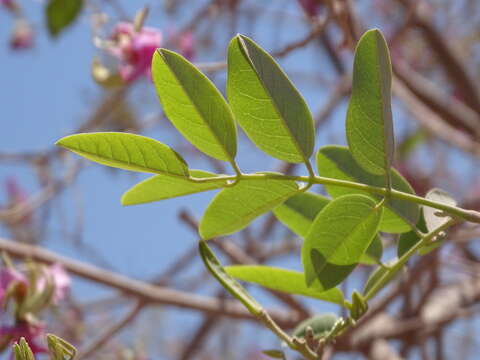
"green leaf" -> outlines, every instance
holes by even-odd
[[[269,349],[271,350],[263,350],[262,353],[267,356],[271,358],[277,359],[281,359],[285,360],[286,358],[286,357],[283,351],[274,349]]]
[[[337,315],[330,313],[323,314],[317,315],[305,320],[298,325],[293,331],[293,336],[300,338],[304,338],[306,334],[307,327],[311,327],[316,338],[322,337],[326,335],[331,331],[338,319]]]
[[[181,156],[169,147],[153,139],[135,134],[111,132],[105,132],[103,133],[87,133],[70,135],[59,140],[56,144],[90,160],[104,165],[127,170],[151,173],[166,174],[174,176],[188,177],[188,168],[186,163]]]
[[[444,216],[440,210],[426,206],[423,206],[423,212],[425,220],[426,227],[428,232],[434,231],[434,230],[443,225],[452,218],[448,216]],[[438,188],[434,188],[427,193],[425,197],[430,200],[445,204],[447,205],[456,206],[457,202],[445,191]]]
[[[280,268],[256,265],[237,265],[235,266],[229,266],[225,268],[226,272],[233,277],[240,280],[257,284],[270,289],[287,293],[305,296],[341,305],[345,304],[343,294],[338,288],[333,288],[327,291],[321,291],[313,287],[307,288],[304,279],[304,273]]]
[[[362,264],[368,265],[372,265],[379,264],[383,255],[383,244],[380,236],[377,234],[374,238],[369,246],[365,252],[361,257],[359,262]]]
[[[327,290],[339,284],[351,273],[370,244],[376,234],[382,213],[382,206],[378,206],[371,198],[362,195],[354,194],[340,197],[331,201],[316,217],[302,247],[302,261],[305,270],[306,282],[308,286],[318,282],[321,290]]]
[[[47,5],[45,10],[46,22],[50,35],[55,37],[59,35],[63,30],[72,24],[77,18],[81,12],[83,5],[83,0],[50,0]]]
[[[252,314],[257,315],[262,311],[262,307],[234,278],[227,274],[215,255],[205,242],[201,240],[199,243],[199,249],[202,260],[209,271],[231,295],[238,299]]]
[[[134,205],[148,203],[168,199],[221,188],[227,186],[227,180],[220,179],[217,181],[205,183],[198,183],[189,178],[181,178],[164,175],[156,175],[145,180],[135,185],[126,192],[122,197],[122,205]],[[200,170],[190,170],[190,176],[197,178],[215,178],[219,175]]]
[[[438,216],[441,212],[437,209],[431,208],[426,206],[422,206],[421,212],[417,227],[423,233],[431,232],[451,219],[449,216]],[[418,242],[421,240],[417,233],[413,231],[401,235],[398,245],[397,252],[399,258]],[[447,204],[448,205],[456,206],[456,202],[449,194],[442,190],[436,188],[429,191],[425,196],[427,199]],[[433,242],[422,247],[418,250],[418,254],[423,256],[429,253],[439,247],[443,243],[443,239],[438,239]]]
[[[296,234],[303,238],[307,236],[309,229],[317,215],[331,200],[321,195],[309,192],[303,192],[295,195],[286,200],[283,204],[275,208],[273,212],[277,218],[281,222]],[[370,265],[377,264],[380,260],[383,254],[383,246],[380,237],[377,235],[360,259],[360,263]]]
[[[333,146],[329,145],[319,149],[317,156],[317,164],[319,173],[321,176],[366,184],[371,186],[382,187],[386,186],[384,177],[371,174],[360,167],[353,158],[348,148],[340,146]],[[386,204],[382,220],[379,229],[384,232],[397,233],[407,232],[412,228],[404,219],[413,224],[417,222],[419,214],[419,206],[414,203],[392,198]],[[380,195],[375,195],[368,192],[350,188],[332,185],[325,185],[326,191],[334,198],[351,193],[363,194],[378,200],[383,197]],[[414,194],[414,191],[407,181],[394,169],[391,170],[392,188],[407,193]]]
[[[263,151],[276,158],[293,163],[306,162],[312,154],[315,140],[315,133],[312,116],[303,98],[273,58],[252,40],[242,35],[237,35],[230,43],[228,50],[228,66],[227,95],[236,119],[252,141]]]
[[[352,88],[352,93],[347,112],[346,128],[348,144],[354,158],[362,168],[373,174],[388,176],[394,156],[394,148],[393,127],[391,107],[391,84],[392,74],[390,58],[387,44],[381,32],[376,28],[365,33],[360,39],[355,52]]]
[[[182,56],[166,49],[158,49],[153,56],[152,67],[152,76],[160,101],[167,116],[182,135],[201,151],[210,156],[220,160],[232,162],[236,155],[237,147],[236,129],[232,113],[223,96],[211,81],[192,64]]]
[[[305,238],[313,221],[317,215],[330,201],[328,198],[311,192],[304,192],[295,195],[286,200],[283,204],[275,208],[273,212],[279,221],[280,221],[291,230],[298,235]]]
[[[402,257],[405,253],[419,241],[421,240],[415,231],[411,231],[406,233],[401,234],[398,243],[397,250],[397,254],[398,258]],[[427,230],[424,218],[424,208],[421,208],[419,218],[416,225],[417,229],[426,234]]]
[[[202,238],[206,240],[219,236],[231,234],[244,228],[255,218],[279,205],[298,191],[298,186],[293,180],[285,180],[264,178],[262,179],[242,180],[233,186],[225,189],[218,193],[209,205],[205,212],[203,217],[200,222],[199,231]]]

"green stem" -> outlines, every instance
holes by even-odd
[[[476,223],[480,223],[480,213],[476,211],[464,209],[439,202],[434,201],[415,195],[403,192],[393,189],[389,192],[387,188],[372,186],[366,184],[318,176],[297,176],[278,174],[242,174],[241,179],[244,180],[267,179],[292,180],[308,183],[327,185],[331,185],[350,188],[385,196],[389,193],[391,198],[412,202],[441,210],[452,216],[458,217],[464,220]],[[192,181],[200,183],[218,181],[219,179],[226,180],[234,180],[239,177],[236,175],[230,175],[226,176],[221,176],[213,178],[191,178]]]
[[[419,249],[423,246],[429,243],[429,241],[436,237],[437,235],[451,226],[458,220],[454,219],[451,219],[433,231],[423,236],[419,242],[418,242],[400,257],[394,264],[389,267],[389,269],[377,282],[368,292],[365,296],[365,300],[368,301],[374,297],[391,279],[393,279],[396,274],[415,253]]]

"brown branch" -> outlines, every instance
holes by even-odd
[[[126,326],[130,324],[141,311],[145,305],[142,301],[138,301],[126,315],[119,321],[115,323],[110,327],[105,330],[98,338],[94,340],[88,345],[84,349],[80,350],[76,358],[78,360],[84,359],[89,357],[99,350],[105,345],[117,334]]]
[[[148,304],[159,304],[166,305],[239,319],[257,321],[247,310],[236,301],[215,299],[210,297],[202,296],[153,285],[118,274],[69,258],[62,256],[36,246],[21,244],[0,237],[0,251],[4,251],[14,258],[26,258],[48,264],[57,263],[63,266],[68,272],[84,278],[116,289],[128,295],[143,301]],[[274,320],[286,328],[290,328],[296,325],[301,319],[298,313],[291,313],[272,308],[269,313]]]

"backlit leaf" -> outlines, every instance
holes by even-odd
[[[366,32],[360,39],[355,52],[352,88],[352,93],[347,112],[346,128],[348,144],[354,158],[362,168],[373,174],[388,176],[393,158],[394,150],[393,125],[391,107],[391,81],[392,75],[390,58],[387,44],[380,30],[374,29]]]
[[[376,294],[385,287],[389,282],[389,281],[398,276],[399,272],[398,270],[394,272],[390,272],[389,267],[396,263],[397,259],[393,259],[387,262],[386,266],[381,266],[377,267],[374,271],[372,271],[369,277],[366,282],[362,293],[365,295],[369,294],[375,286],[380,285],[375,292]]]
[[[377,234],[374,238],[369,246],[365,252],[361,257],[359,262],[362,264],[368,265],[372,265],[379,264],[383,255],[383,244],[380,236]]]
[[[275,208],[273,211],[278,220],[279,220],[292,231],[301,237],[305,238],[313,221],[317,215],[330,201],[330,199],[315,193],[308,192],[304,192],[295,195],[286,200],[283,204]]]
[[[240,182],[232,187],[226,188],[216,195],[206,210],[200,223],[199,230],[201,237],[206,240],[219,236],[233,233],[242,229],[257,217],[281,204],[287,199],[298,191],[298,185],[293,181],[262,178],[264,179],[246,180],[240,180]]]
[[[164,175],[156,175],[145,180],[135,185],[131,188],[122,196],[122,205],[132,205],[148,203],[181,196],[222,188],[227,184],[225,180],[219,180],[214,182],[202,183],[195,182],[188,178],[181,178]],[[213,178],[219,175],[199,170],[190,170],[190,176],[197,178]]]
[[[45,10],[46,22],[49,33],[53,36],[58,36],[63,30],[69,26],[74,22],[81,12],[83,5],[83,0],[50,0],[46,6]]]
[[[262,307],[234,278],[227,274],[214,254],[205,241],[199,241],[199,249],[202,260],[209,271],[222,285],[233,296],[243,303],[243,304],[252,314],[257,315],[262,311]]]
[[[166,115],[183,136],[201,151],[210,156],[220,160],[232,162],[236,155],[237,148],[236,129],[232,113],[223,96],[211,81],[192,64],[182,56],[166,49],[158,49],[153,56],[152,67],[152,75],[156,90]]]
[[[252,141],[263,151],[276,158],[294,163],[305,162],[312,155],[315,138],[312,116],[303,98],[273,58],[258,45],[250,39],[242,35],[237,35],[230,43],[228,51],[228,66],[227,95],[236,119]]]
[[[343,305],[344,301],[343,294],[339,289],[335,288],[323,292],[313,287],[308,288],[305,284],[304,278],[304,274],[300,272],[274,267],[255,265],[239,265],[235,266],[229,266],[224,269],[227,273],[235,278],[240,280],[257,284],[270,289],[292,294],[301,295]]]
[[[385,180],[383,176],[373,175],[361,168],[354,160],[350,152],[347,147],[329,145],[319,149],[317,156],[317,164],[319,173],[321,176],[362,183],[373,186],[380,187],[385,187]],[[379,229],[384,232],[397,233],[408,232],[411,228],[409,224],[404,219],[413,224],[417,222],[419,214],[419,206],[414,203],[393,198],[387,201]],[[369,193],[365,191],[344,187],[332,185],[325,185],[327,192],[334,198],[347,194],[357,193],[366,195],[379,200],[382,196]],[[391,174],[392,188],[407,193],[414,194],[414,191],[407,181],[393,168]]]
[[[70,135],[59,140],[56,144],[90,160],[108,166],[134,171],[151,173],[164,174],[183,177],[188,176],[188,168],[186,163],[181,156],[169,147],[153,139],[135,134],[111,132],[104,132],[102,133],[86,133]]]
[[[419,241],[421,240],[415,231],[411,230],[411,231],[401,234],[398,241],[397,250],[397,254],[398,258],[402,257],[405,253]],[[424,218],[424,208],[421,208],[419,218],[416,225],[417,229],[426,234],[427,230]]]
[[[345,279],[354,269],[373,240],[377,232],[382,213],[382,206],[378,206],[371,198],[362,195],[354,194],[340,197],[333,200],[317,215],[302,247],[302,261],[305,270],[306,282],[308,286],[319,283],[320,289],[327,290],[337,285]]]
[[[307,236],[309,229],[317,215],[331,200],[319,194],[308,192],[304,192],[295,195],[286,200],[283,204],[275,208],[273,211],[278,220],[282,222],[286,226],[296,234],[303,238]],[[383,254],[383,246],[380,237],[377,235],[360,259],[360,263],[370,265],[377,264],[380,260]]]

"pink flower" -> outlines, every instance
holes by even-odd
[[[10,39],[10,47],[15,50],[22,50],[31,48],[33,45],[34,33],[32,27],[28,23],[23,20],[19,20],[15,25],[12,33]]]
[[[139,77],[145,74],[150,76],[150,69],[152,57],[155,51],[161,44],[162,40],[162,36],[160,31],[154,28],[144,27],[139,31],[135,31],[133,24],[125,22],[120,22],[115,28],[112,36],[115,46],[110,49],[111,54],[118,58],[121,62],[119,69],[120,74],[125,82],[131,82],[135,80]]]
[[[13,344],[19,341],[21,337],[24,337],[27,342],[32,350],[33,354],[47,353],[48,349],[44,346],[38,343],[40,337],[44,337],[44,327],[40,325],[34,325],[23,322],[13,326],[4,326],[0,327],[0,339],[4,338],[8,339],[11,344]]]
[[[69,291],[71,286],[71,280],[68,274],[65,270],[62,265],[55,263],[49,267],[44,270],[43,276],[38,279],[37,288],[38,291],[43,291],[46,285],[48,280],[49,280],[53,283],[54,289],[52,300],[54,304],[56,304],[65,298]]]
[[[3,267],[5,268],[0,269],[0,304],[3,303],[5,295],[10,286],[15,283],[20,283],[27,284],[27,280],[23,274],[12,268],[8,267]]]

